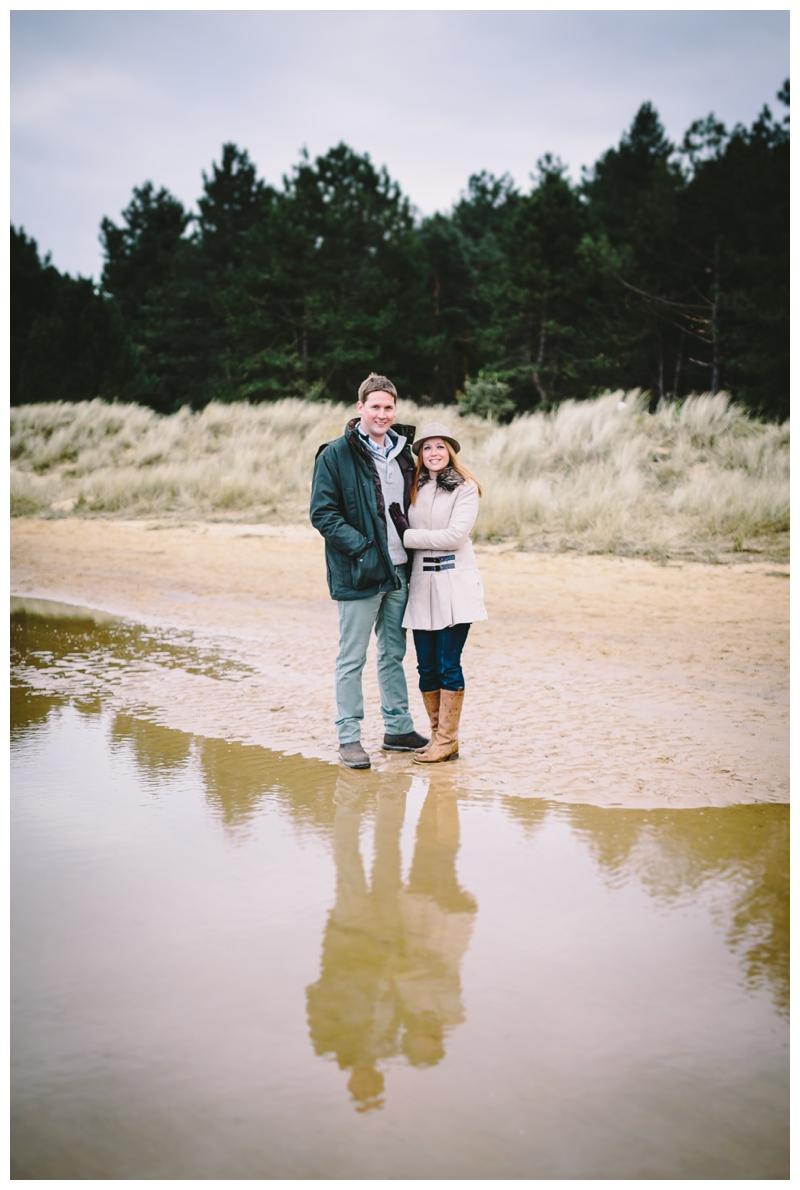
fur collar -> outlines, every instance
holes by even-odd
[[[451,491],[464,482],[464,477],[459,474],[452,466],[448,466],[437,474],[437,485],[447,491]],[[420,473],[418,483],[418,488],[423,486],[429,482],[432,477],[424,466]]]

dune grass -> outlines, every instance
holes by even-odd
[[[420,425],[429,420],[444,420],[462,442],[462,456],[479,477],[486,490],[474,536],[477,540],[507,541],[526,549],[566,549],[658,557],[697,557],[716,560],[756,554],[783,561],[788,553],[789,501],[789,426],[755,422],[725,394],[693,396],[649,413],[643,394],[616,392],[592,400],[564,402],[551,412],[527,414],[501,426],[446,408],[399,403],[398,422]],[[11,411],[11,505],[13,515],[100,515],[306,523],[310,480],[316,447],[340,434],[351,410],[343,406],[289,399],[262,405],[212,403],[201,411],[162,416],[141,406],[94,401],[21,406]]]

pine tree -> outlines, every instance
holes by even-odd
[[[656,400],[668,394],[681,339],[682,292],[685,283],[681,259],[675,253],[679,197],[686,183],[655,109],[648,101],[640,107],[628,132],[624,134],[618,147],[605,153],[583,181],[582,191],[589,203],[597,234],[605,236],[614,253],[604,255],[608,262],[615,257],[618,267],[612,274],[618,286],[611,319],[616,329],[616,380],[630,387],[630,376],[639,377],[634,383],[650,389]]]
[[[51,263],[49,255],[40,261],[35,241],[11,227],[11,404],[58,400],[81,400],[95,397],[135,399],[141,379],[135,353],[124,326],[117,302],[98,293],[92,281],[60,274]]]

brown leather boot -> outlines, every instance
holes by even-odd
[[[413,761],[420,763],[436,763],[458,758],[458,730],[465,691],[451,691],[443,689],[440,693],[439,719],[435,735],[426,749],[413,755]]]
[[[425,751],[429,748],[434,741],[439,719],[440,701],[441,690],[433,691],[421,691],[423,702],[430,721],[431,733],[430,740],[424,747],[414,750],[418,753]]]

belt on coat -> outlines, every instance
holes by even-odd
[[[423,571],[429,571],[433,572],[454,569],[456,568],[455,557],[454,553],[440,556],[423,556]]]

